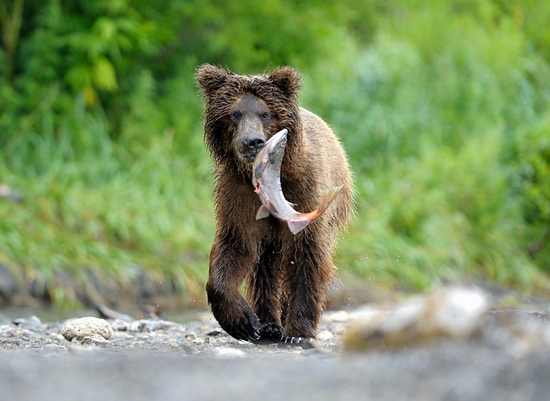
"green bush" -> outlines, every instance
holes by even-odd
[[[256,73],[288,63],[299,68],[305,77],[301,103],[327,120],[341,138],[349,154],[357,186],[357,216],[342,239],[337,264],[362,279],[422,289],[440,281],[487,279],[528,289],[546,285],[550,261],[550,148],[548,132],[550,117],[550,43],[545,26],[550,10],[544,2],[531,0],[520,5],[499,0],[406,2],[401,0],[365,2],[350,0],[338,3],[273,0],[266,3],[251,2],[119,0],[90,2],[85,0],[30,2],[11,0],[0,5],[3,38],[0,57],[0,181],[24,193],[25,201],[17,204],[0,198],[0,261],[31,276],[41,274],[56,303],[73,303],[76,296],[69,287],[54,285],[56,272],[72,272],[85,282],[84,266],[123,283],[132,265],[173,278],[182,294],[198,297],[207,274],[208,252],[214,228],[210,163],[202,142],[202,106],[193,77],[197,65],[205,61],[226,66],[240,73]]]
[[[416,288],[425,288],[437,281],[487,277],[498,282],[531,287],[538,282],[543,288],[548,281],[539,271],[548,269],[548,199],[546,183],[550,181],[547,159],[548,145],[548,62],[530,49],[531,40],[518,26],[512,15],[503,14],[490,3],[456,4],[434,2],[415,12],[411,7],[394,3],[398,13],[388,20],[391,30],[380,30],[369,47],[356,58],[352,74],[332,75],[333,89],[316,89],[314,81],[309,81],[304,101],[311,108],[329,119],[345,144],[355,172],[358,186],[358,218],[340,249],[339,262],[364,276],[383,281],[395,280]],[[527,254],[528,238],[540,238],[531,248],[541,245],[534,260]]]
[[[397,280],[419,290],[438,282],[487,278],[501,283],[514,284],[527,288],[535,285],[534,278],[540,279],[541,275],[522,249],[516,238],[522,234],[521,207],[510,199],[509,180],[499,161],[499,147],[501,140],[498,133],[487,133],[487,136],[475,139],[458,151],[426,144],[419,158],[397,163],[374,175],[371,179],[359,180],[358,199],[360,218],[352,227],[340,251],[340,261],[362,275],[380,280]]]

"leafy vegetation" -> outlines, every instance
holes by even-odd
[[[340,136],[348,152],[357,184],[357,217],[342,238],[337,263],[341,271],[351,271],[357,279],[423,289],[440,281],[487,280],[528,289],[547,286],[550,263],[550,41],[545,24],[550,18],[550,6],[540,0],[515,3],[504,0],[390,1],[299,2],[294,0],[220,2],[216,0],[98,0],[42,1],[7,0],[0,4],[2,43],[0,51],[0,181],[25,195],[21,204],[0,197],[0,261],[15,271],[42,277],[55,303],[74,303],[76,295],[55,277],[67,271],[86,281],[82,267],[95,269],[99,275],[124,283],[134,266],[169,277],[186,298],[201,297],[214,225],[210,163],[202,142],[202,107],[194,79],[195,66],[204,62],[224,65],[240,73],[257,73],[286,63],[298,67],[304,75],[303,105],[325,118]]]

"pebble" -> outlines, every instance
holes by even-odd
[[[103,319],[92,317],[83,317],[66,322],[61,329],[61,333],[66,340],[71,341],[76,338],[78,341],[82,341],[86,337],[92,337],[97,334],[107,341],[113,337],[114,332],[110,324]]]
[[[340,323],[334,323],[328,326],[328,327],[330,331],[331,332],[336,335],[341,335],[345,333],[348,327],[348,324]]]
[[[347,322],[350,318],[349,314],[347,311],[341,310],[339,311],[338,311],[327,313],[324,319],[326,323],[343,322]]]
[[[321,341],[328,341],[333,339],[334,335],[330,332],[328,330],[324,330],[318,334],[317,339]]]
[[[88,336],[84,337],[81,342],[82,345],[104,345],[108,343],[110,341],[98,334],[94,334],[96,335]]]
[[[47,344],[42,347],[43,350],[62,351],[67,351],[68,349],[67,347],[55,344]]]
[[[122,339],[120,340],[127,339],[135,337],[124,331],[116,331],[115,329],[113,337],[115,339]]]
[[[174,328],[180,326],[177,324],[169,321],[159,320],[153,320],[141,319],[131,323],[128,329],[131,331],[142,332],[152,332],[158,330],[166,330]]]
[[[110,322],[111,326],[115,332],[124,332],[129,331],[130,327],[130,323],[120,319],[115,319]]]
[[[28,318],[21,318],[13,320],[13,324],[14,324],[21,327],[26,327],[32,329],[40,329],[42,324],[41,320],[37,317],[36,316],[32,316]]]
[[[246,356],[245,352],[239,349],[224,347],[216,347],[214,351],[215,356],[219,358],[236,358],[234,357],[242,358]]]

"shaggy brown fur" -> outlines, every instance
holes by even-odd
[[[300,87],[300,74],[291,67],[280,68],[267,75],[243,76],[209,65],[202,65],[197,71],[197,79],[205,99],[205,141],[214,162],[216,186],[215,191],[217,229],[211,252],[209,278],[206,289],[213,313],[220,324],[229,334],[238,339],[254,340],[263,339],[292,342],[297,338],[314,338],[328,287],[334,276],[333,251],[336,239],[336,230],[345,226],[352,211],[353,184],[346,156],[341,145],[329,127],[318,116],[298,106],[297,93]],[[297,211],[308,212],[317,209],[322,191],[340,185],[344,186],[341,193],[322,216],[296,235],[292,235],[285,223],[271,217],[259,220],[254,219],[260,203],[251,183],[253,157],[270,137],[283,128],[289,129],[288,140],[281,171],[281,181],[284,194],[288,201],[297,204]],[[246,280],[246,302],[239,292],[239,285]]]

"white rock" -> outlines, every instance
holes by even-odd
[[[332,313],[327,313],[325,320],[327,323],[340,322],[345,322],[349,320],[350,316],[348,312],[347,311],[339,310],[341,311],[330,312]]]
[[[394,306],[388,310],[379,310],[364,314],[356,319],[347,331],[343,340],[345,349],[358,351],[379,348],[384,349],[420,345],[434,339],[443,338],[458,340],[468,339],[474,335],[484,322],[483,318],[489,309],[488,297],[480,290],[467,288],[452,287],[440,289],[431,293],[415,297],[405,302]]]
[[[220,358],[242,358],[246,356],[245,352],[239,349],[224,347],[217,347],[215,350],[215,355]]]
[[[342,335],[347,330],[348,326],[348,324],[340,323],[334,323],[330,325],[330,332],[335,335]]]
[[[112,339],[114,332],[110,324],[105,320],[93,317],[83,317],[66,322],[63,326],[61,332],[64,338],[71,342],[75,338],[79,341],[83,340],[86,337],[91,337],[98,335],[107,340]]]
[[[317,335],[318,340],[323,341],[328,341],[332,339],[333,339],[334,335],[329,331],[328,330],[324,330]]]

